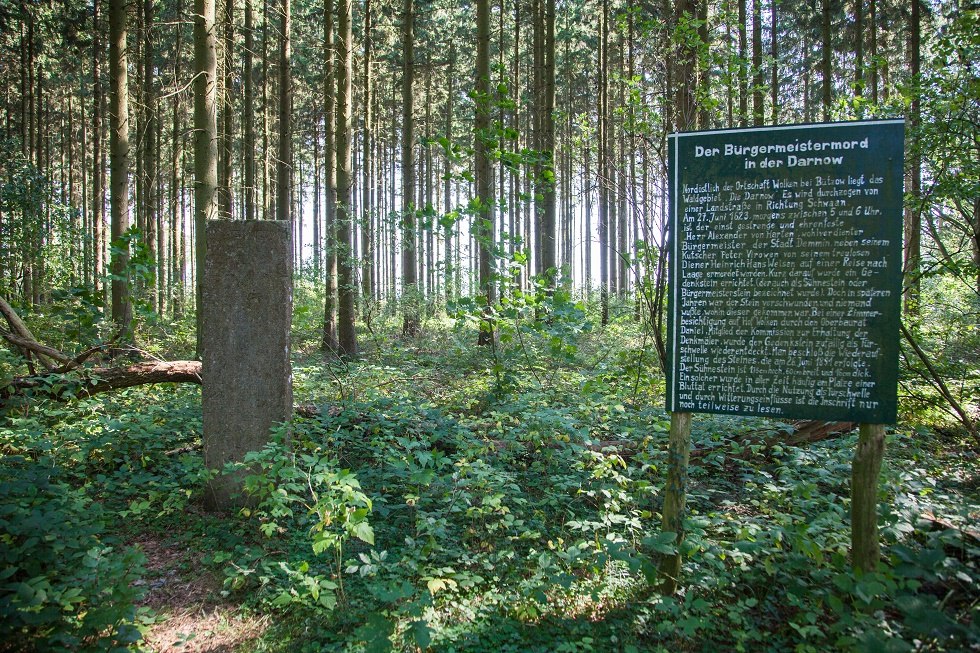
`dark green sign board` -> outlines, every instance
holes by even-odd
[[[670,203],[668,361],[667,409],[671,411],[771,416],[775,418],[888,423],[895,422],[902,268],[904,120],[886,120],[672,134],[669,143]]]

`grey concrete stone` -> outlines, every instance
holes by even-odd
[[[289,419],[292,409],[290,350],[290,329],[292,309],[292,251],[290,226],[285,222],[213,220],[206,224],[207,254],[205,258],[202,314],[203,430],[204,458],[208,469],[221,469],[228,462],[241,460],[247,452],[261,449],[269,439],[271,425]],[[213,508],[227,508],[245,503],[240,491],[242,475],[217,475],[209,485],[209,502]]]

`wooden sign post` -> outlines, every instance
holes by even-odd
[[[664,530],[682,536],[684,499],[674,495],[684,491],[687,456],[676,449],[689,446],[690,412],[700,412],[863,423],[852,479],[852,536],[855,567],[868,569],[877,562],[876,496],[883,446],[883,425],[896,421],[901,281],[904,120],[886,120],[672,134],[669,167],[671,195],[667,410],[672,413],[670,456],[664,508]],[[660,566],[663,573],[676,580],[680,558]]]

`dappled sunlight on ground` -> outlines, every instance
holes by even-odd
[[[140,582],[146,585],[146,594],[141,604],[151,608],[157,615],[156,622],[151,625],[145,634],[144,644],[147,650],[159,653],[178,651],[185,653],[229,653],[262,636],[268,624],[268,618],[241,614],[238,606],[226,602],[220,594],[221,584],[201,564],[198,553],[164,541],[152,535],[143,535],[135,542],[146,555],[146,574]]]

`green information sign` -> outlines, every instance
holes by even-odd
[[[671,222],[668,339],[669,343],[667,410],[768,416],[777,418],[888,423],[895,422],[902,267],[904,120],[887,120],[673,134],[669,143]]]

